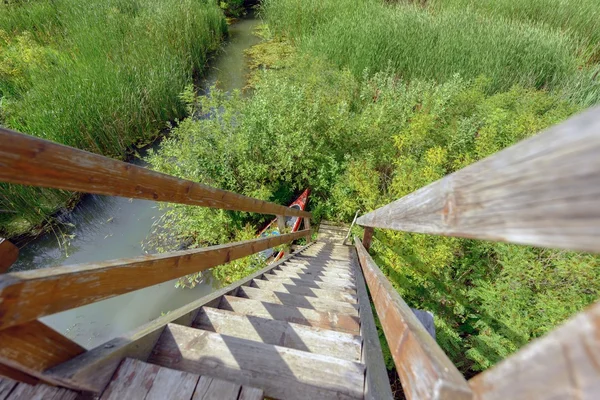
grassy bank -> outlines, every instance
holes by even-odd
[[[592,40],[579,31],[523,18],[519,13],[495,16],[472,7],[460,13],[459,0],[441,8],[433,3],[425,7],[368,0],[356,1],[264,0],[264,9],[274,38],[253,49],[254,65],[268,68],[254,76],[255,91],[252,97],[228,96],[214,89],[210,97],[195,98],[187,93],[190,111],[212,110],[212,118],[198,120],[186,119],[150,160],[156,169],[244,194],[285,204],[306,187],[312,187],[310,207],[316,217],[349,222],[357,209],[368,212],[565,119],[598,99],[598,86],[592,75],[596,66],[581,50]],[[600,262],[596,256],[513,245],[385,231],[378,231],[372,249],[377,262],[410,306],[434,312],[438,342],[466,376],[486,369],[536,337],[540,337],[596,299],[600,292]],[[194,246],[227,242],[264,221],[248,214],[176,206],[169,209],[169,224],[179,237],[192,238]],[[236,277],[248,270],[222,266],[218,274]],[[582,24],[573,18],[565,23]]]
[[[206,63],[208,54],[216,49],[226,31],[226,25],[221,11],[215,2],[207,0],[122,0],[62,1],[38,0],[0,3],[0,123],[10,128],[40,137],[113,157],[122,157],[131,145],[155,137],[158,131],[166,126],[166,122],[182,116],[185,109],[178,95],[191,80],[195,71],[201,71]],[[3,185],[0,200],[0,234],[9,235],[23,232],[42,221],[70,196],[65,193]]]

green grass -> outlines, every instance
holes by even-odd
[[[0,3],[0,123],[19,131],[87,150],[115,157],[122,157],[132,144],[153,138],[169,121],[184,115],[184,108],[178,96],[191,81],[194,73],[204,68],[209,53],[217,48],[226,30],[224,17],[216,2],[208,0],[55,0],[39,0],[30,2]],[[42,221],[49,212],[64,202],[65,195],[60,193],[42,194],[36,189],[2,186],[3,195],[0,199],[0,232],[10,234],[16,216],[27,219],[33,225]]]
[[[464,78],[471,79],[484,75],[491,80],[491,91],[507,90],[516,83],[528,87],[563,90],[571,93],[576,92],[581,97],[589,96],[589,89],[583,88],[577,91],[570,88],[589,80],[581,70],[586,61],[579,51],[578,38],[547,26],[498,15],[480,13],[470,8],[449,5],[442,8],[425,8],[410,4],[388,4],[375,0],[264,0],[264,13],[275,32],[289,37],[303,49],[318,55],[323,55],[339,67],[349,67],[357,77],[365,72],[374,73],[390,67],[405,79],[432,79],[443,83],[457,74]],[[566,83],[572,85],[566,90]]]

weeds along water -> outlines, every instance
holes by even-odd
[[[209,53],[217,49],[227,29],[223,14],[216,2],[200,0],[41,0],[28,2],[0,2],[0,123],[9,128],[68,145],[113,157],[122,157],[132,144],[150,139],[169,121],[183,116],[185,110],[178,96],[191,81],[194,73],[204,68]],[[0,233],[9,234],[25,230],[41,221],[70,195],[61,192],[2,185],[0,200]]]

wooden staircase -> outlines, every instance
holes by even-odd
[[[310,213],[185,180],[0,128],[0,182],[12,183],[273,215],[284,225],[286,217],[303,218],[304,230],[274,236],[183,251],[31,271],[0,274],[0,377],[0,399],[71,399],[90,395],[105,399],[259,399],[266,397],[284,399],[391,399],[392,395],[370,302],[375,308],[406,397],[411,400],[597,399],[600,388],[600,302],[595,303],[549,334],[532,342],[510,357],[467,381],[377,266],[368,251],[376,229],[383,229],[491,240],[600,253],[600,108],[596,108],[465,168],[355,220],[364,230],[363,240],[354,236],[354,248],[343,245],[346,228],[323,223],[313,244]],[[38,320],[43,317],[215,267],[301,238],[309,244],[273,265],[88,351]],[[0,240],[0,273],[8,268],[18,254],[14,246]]]
[[[99,399],[261,399],[265,397],[281,399],[363,399],[365,387],[364,339],[361,335],[361,319],[368,319],[367,326],[374,326],[369,301],[361,301],[357,289],[357,279],[364,283],[353,247],[340,244],[346,232],[341,228],[334,231],[325,226],[316,241],[259,274],[200,307],[190,326],[168,322],[145,361],[127,358],[122,361]],[[21,398],[24,388],[29,395],[37,390],[51,390],[45,385],[32,386],[19,384],[13,395],[0,396],[0,400]],[[65,391],[51,398],[70,398],[77,392]],[[383,361],[379,354],[379,369],[383,370]]]

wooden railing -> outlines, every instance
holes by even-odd
[[[305,229],[297,232],[204,248],[95,263],[48,268],[39,270],[0,274],[0,375],[27,382],[43,381],[58,384],[62,382],[47,370],[84,353],[85,349],[38,321],[38,318],[88,304],[211,268],[301,238],[310,239],[310,213],[269,202],[252,198],[149,170],[145,168],[0,128],[0,181],[98,194],[120,196],[232,210],[276,215],[281,225],[285,216],[303,217]],[[18,251],[11,243],[0,239],[0,272],[5,272],[17,257]],[[77,381],[68,380],[70,387],[83,388]],[[101,363],[110,364],[113,360],[110,356]]]
[[[365,227],[363,241],[355,240],[359,259],[406,395],[410,399],[587,399],[597,398],[600,392],[600,303],[594,304],[545,337],[536,340],[505,360],[467,382],[425,330],[367,253],[373,237],[374,228],[463,237],[584,251],[600,252],[600,108],[594,108],[448,176],[398,200],[358,218],[357,224]]]

